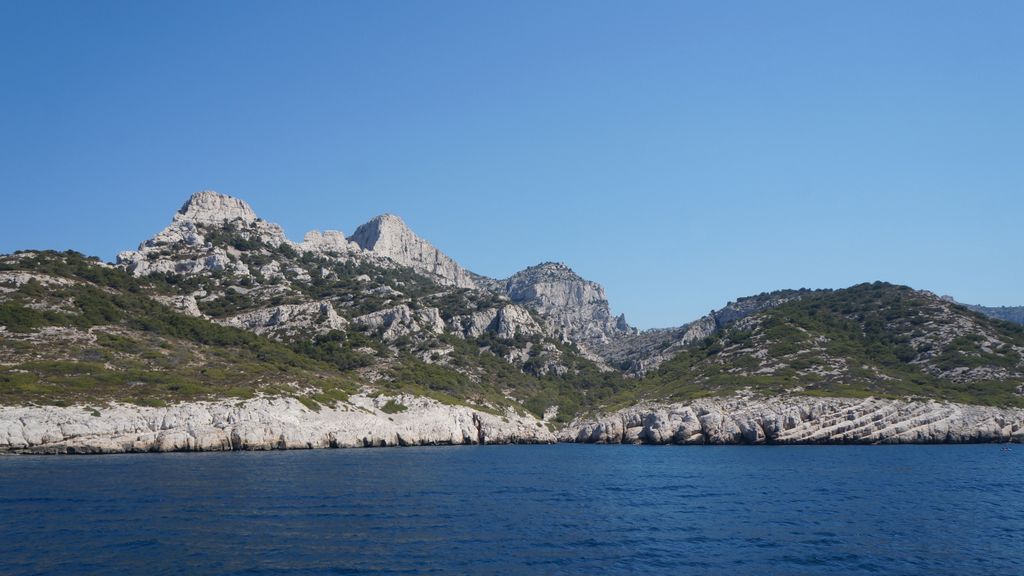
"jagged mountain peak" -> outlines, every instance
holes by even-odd
[[[364,250],[389,259],[427,275],[439,283],[464,288],[474,288],[478,285],[473,274],[463,268],[451,258],[412,231],[400,217],[392,214],[382,214],[358,227],[349,240]]]
[[[358,244],[365,250],[373,251],[392,250],[394,245],[398,245],[427,242],[413,232],[401,217],[393,214],[386,213],[377,216],[359,226],[349,239]]]
[[[174,215],[170,224],[151,238],[141,243],[136,251],[126,251],[118,254],[117,261],[137,277],[157,273],[189,274],[215,270],[230,270],[247,274],[248,270],[227,254],[239,240],[274,247],[285,245],[295,246],[285,236],[280,226],[262,220],[244,200],[210,190],[203,190],[193,194]]]
[[[175,215],[174,221],[189,221],[198,224],[219,224],[236,220],[241,220],[247,224],[260,220],[249,204],[243,200],[211,190],[203,190],[193,194],[182,206]]]

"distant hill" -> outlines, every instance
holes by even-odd
[[[670,359],[640,385],[642,398],[678,398],[731,393],[747,388],[766,395],[796,392],[809,395],[914,397],[944,399],[968,403],[1022,405],[1024,377],[1024,327],[988,317],[928,292],[877,282],[839,290],[814,291],[746,317],[720,329]]]
[[[1013,307],[1009,306],[992,307],[977,305],[965,305],[967,308],[993,318],[995,318],[1019,324],[1024,324],[1024,306],[1017,306]]]

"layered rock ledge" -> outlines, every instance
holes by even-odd
[[[87,407],[0,407],[0,453],[75,454],[146,452],[257,450],[436,445],[542,443],[727,444],[864,444],[1024,442],[1024,410],[923,401],[793,397],[764,399],[748,398],[706,399],[683,404],[644,404],[573,423],[552,434],[542,421],[510,412],[500,416],[462,406],[448,406],[426,398],[403,396],[395,398],[357,396],[337,407],[312,410],[293,398],[185,403],[163,408],[116,404],[98,409]],[[407,408],[393,415],[383,410],[391,400]]]
[[[820,398],[792,396],[769,399],[749,398],[710,399],[676,404],[653,403],[638,405],[592,419],[578,420],[558,432],[558,439],[563,442],[599,443],[692,444],[872,444],[1024,442],[1024,410],[925,401],[917,402],[875,399]]]
[[[353,397],[348,404],[312,410],[293,398],[184,403],[162,408],[117,404],[97,409],[86,407],[0,407],[0,452],[51,454],[253,450],[476,444],[489,443],[548,443],[556,441],[554,435],[538,421],[511,413],[500,416],[462,406],[448,406],[426,398],[402,396],[397,398]],[[406,408],[398,413],[385,413],[388,399]]]

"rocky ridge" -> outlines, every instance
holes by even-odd
[[[245,201],[210,191],[195,193],[175,215],[169,226],[135,250],[118,255],[118,263],[137,277],[160,275],[206,280],[190,292],[161,299],[183,312],[281,339],[323,334],[332,330],[380,330],[383,323],[388,342],[431,342],[434,336],[449,333],[464,338],[477,338],[489,333],[509,341],[517,334],[574,346],[580,355],[608,369],[596,348],[613,340],[636,332],[622,317],[612,317],[602,286],[579,277],[563,264],[545,263],[520,272],[505,280],[494,280],[470,272],[415,233],[399,217],[385,213],[358,227],[350,238],[338,231],[308,232],[301,244],[289,241],[279,226],[265,222]],[[561,374],[572,370],[543,348],[520,343],[517,351],[503,356],[519,367],[539,352],[548,359],[540,363]],[[469,299],[469,309],[444,311],[442,321],[423,321],[423,313],[404,310],[436,307],[421,294],[434,291],[433,299]],[[407,282],[382,282],[372,270],[405,269],[437,286],[434,290],[409,286]],[[370,273],[355,276],[363,285],[344,297],[323,289],[323,285],[352,278],[340,266],[367,268]],[[444,357],[444,345],[422,354],[425,358]]]
[[[612,365],[635,377],[641,377],[652,371],[687,347],[753,314],[776,307],[800,297],[805,291],[787,290],[741,298],[692,322],[676,328],[654,329],[624,334],[619,337],[599,344],[596,348],[597,352]]]

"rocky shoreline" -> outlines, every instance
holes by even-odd
[[[593,419],[577,420],[557,433],[559,441],[590,443],[699,444],[867,444],[1024,442],[1024,410],[928,401],[911,401],[876,399],[825,398],[787,396],[766,399],[749,397],[719,398],[672,404],[654,403],[637,405]]]
[[[391,398],[356,396],[334,408],[324,407],[313,411],[294,398],[269,398],[249,400],[183,403],[163,408],[116,404],[97,410],[87,407],[0,407],[0,453],[59,454],[86,454],[152,452],[259,450],[477,444],[550,443],[557,439],[540,421],[511,413],[501,416],[461,406],[445,405],[430,399],[408,396]],[[394,413],[387,412],[389,400],[402,409]]]
[[[1024,411],[929,401],[920,402],[874,399],[817,398],[796,396],[773,398],[716,398],[676,404],[646,403],[596,417],[578,420],[552,433],[546,422],[511,412],[498,415],[462,406],[445,405],[424,397],[402,396],[394,398],[357,396],[337,407],[312,410],[293,398],[268,398],[243,401],[194,402],[159,408],[115,404],[99,409],[87,407],[0,407],[0,453],[49,454],[95,454],[145,452],[260,450],[401,446],[535,443],[728,444],[859,444],[1024,442]],[[386,411],[389,401],[404,408],[394,413]]]

